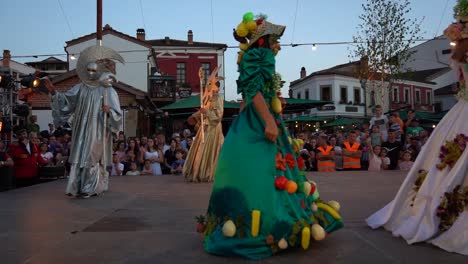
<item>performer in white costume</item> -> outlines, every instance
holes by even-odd
[[[112,87],[112,83],[116,81],[115,75],[115,63],[112,59],[124,63],[123,58],[112,49],[100,46],[91,46],[80,53],[76,70],[82,82],[76,85],[65,93],[56,92],[50,81],[45,82],[47,87],[52,96],[52,113],[56,127],[70,122],[72,129],[72,145],[69,160],[71,167],[68,184],[66,190],[66,194],[85,198],[102,193],[108,189],[108,173],[105,168],[111,164],[112,144],[112,133],[117,133],[120,129],[122,121],[122,113],[118,96],[116,92]]]
[[[383,227],[391,232],[395,236],[401,236],[410,244],[424,241],[435,245],[447,251],[468,255],[468,151],[466,147],[468,139],[468,92],[466,86],[468,79],[467,53],[468,49],[468,0],[460,0],[455,9],[457,22],[449,26],[444,32],[450,40],[456,43],[452,51],[452,67],[456,72],[459,79],[460,89],[457,95],[458,102],[439,123],[422,149],[393,201],[372,215],[366,220],[368,225],[373,228]]]

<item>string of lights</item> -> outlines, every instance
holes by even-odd
[[[279,44],[283,47],[311,46],[314,51],[318,46],[343,45],[363,44],[368,42],[366,41],[341,41],[337,42],[321,42],[301,43]],[[33,58],[44,57],[65,56],[76,57],[79,53],[68,54],[64,53],[55,53],[53,54],[44,54],[22,55],[12,55],[11,58]],[[402,40],[402,42],[424,42],[434,40],[447,40],[444,38],[431,38],[429,39]],[[128,50],[116,51],[119,53],[144,52],[149,52],[151,49],[139,49],[137,50]],[[175,50],[186,51],[189,49],[186,47],[169,47],[168,50],[174,51]],[[194,47],[190,47],[191,50],[196,49],[200,50],[207,49],[212,49],[212,47]],[[235,45],[224,47],[228,49],[235,48],[239,48],[239,45]],[[390,43],[395,41],[375,41],[375,43]],[[213,46],[219,46],[219,44],[213,44]],[[157,47],[163,50],[164,50],[164,47]],[[223,50],[224,48],[218,48]],[[0,57],[1,60],[4,57]]]

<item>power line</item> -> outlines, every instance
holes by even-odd
[[[435,30],[434,37],[436,37],[439,31],[443,18],[445,14],[445,13],[449,0],[447,0],[445,4],[445,6],[440,19],[439,24],[436,31]]]
[[[75,35],[74,34],[68,19],[65,12],[61,2],[61,0],[57,0],[61,10],[66,22],[69,29],[71,33],[73,38],[74,38]]]
[[[294,41],[295,29],[296,21],[298,10],[298,4],[299,0],[296,0],[296,6],[294,18],[293,23],[292,37],[291,42],[292,44]]]
[[[213,0],[210,1],[211,9],[211,22],[212,38],[212,43],[214,43],[214,22],[213,7]]]
[[[305,43],[301,43],[281,44],[281,46],[286,47],[309,46],[317,46],[340,45],[349,45],[367,43],[366,41],[343,41],[341,42],[321,42]],[[45,54],[23,55],[14,55],[10,58],[26,58],[33,57],[35,58],[40,57],[44,57],[74,55],[79,55],[79,53],[73,53],[69,54],[63,53],[58,53],[54,54]],[[412,41],[415,42],[424,42],[432,40],[447,40],[444,38],[433,38],[431,39],[424,39],[406,40],[402,40],[402,42]],[[117,53],[147,52],[151,52],[149,49],[145,50],[140,49],[136,50],[127,50],[117,51]],[[175,50],[186,51],[188,47],[167,47],[166,50],[171,50],[171,51]],[[209,49],[213,49],[214,47],[207,46],[205,47],[190,47],[191,50],[198,49],[198,50]],[[395,41],[376,41],[376,43],[390,43]],[[239,48],[237,44],[232,46],[227,46],[228,49],[235,48]],[[164,46],[160,51],[164,51]],[[224,48],[217,48],[222,50]]]
[[[143,26],[145,29],[146,31],[146,27],[144,15],[142,6],[142,2],[143,1],[139,0],[139,4],[142,18]]]

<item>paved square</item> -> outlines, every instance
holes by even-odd
[[[211,184],[188,184],[179,176],[150,176],[112,177],[110,191],[97,198],[75,199],[64,196],[66,179],[0,193],[0,263],[80,264],[109,263],[312,263],[380,263],[467,263],[467,256],[446,252],[425,242],[409,246],[403,239],[394,237],[388,232],[381,230],[370,230],[363,220],[392,199],[404,178],[405,172],[386,171],[379,174],[366,172],[339,172],[331,174],[308,173],[308,177],[316,181],[323,200],[338,200],[341,204],[341,213],[345,222],[345,227],[320,242],[312,242],[310,250],[304,251],[300,249],[289,251],[261,261],[251,261],[239,258],[227,258],[210,255],[203,251],[201,236],[195,232],[196,225],[194,217],[205,212],[211,190]]]

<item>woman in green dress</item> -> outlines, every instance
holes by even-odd
[[[261,259],[290,247],[301,246],[307,250],[311,239],[320,240],[333,231],[343,226],[342,220],[338,213],[339,205],[335,200],[328,203],[321,202],[314,182],[307,180],[304,169],[304,161],[298,155],[300,142],[291,140],[281,117],[281,105],[278,92],[280,80],[275,77],[275,56],[280,49],[278,41],[286,27],[267,22],[265,17],[258,17],[255,21],[252,13],[247,13],[235,31],[234,36],[241,44],[239,63],[238,93],[242,93],[243,101],[240,114],[232,124],[226,138],[218,160],[214,184],[206,216],[199,217],[198,231],[203,233],[205,250],[212,254],[228,256],[241,256],[252,259]]]

